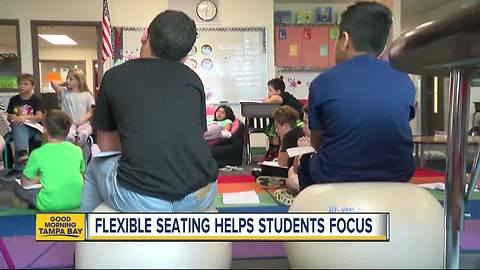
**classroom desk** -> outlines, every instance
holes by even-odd
[[[255,102],[240,102],[241,108],[241,114],[245,119],[244,144],[242,161],[242,165],[251,164],[250,139],[250,133],[260,133],[264,131],[267,125],[267,120],[271,117],[274,110],[281,106],[278,104],[270,104]]]
[[[425,165],[425,161],[423,157],[423,150],[421,146],[424,145],[446,145],[447,143],[447,137],[445,136],[428,136],[414,135],[413,138],[415,156],[418,161],[420,165],[420,167],[424,167]],[[468,136],[468,145],[476,145],[480,144],[480,136]]]

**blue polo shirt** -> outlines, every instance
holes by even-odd
[[[360,55],[342,63],[320,74],[310,85],[309,100],[309,128],[323,130],[323,140],[318,151],[311,156],[309,167],[311,179],[315,183],[371,181],[408,181],[413,174],[415,167],[412,153],[413,149],[412,133],[409,123],[414,117],[414,106],[415,88],[408,75],[395,70],[386,62],[378,59],[371,55]]]

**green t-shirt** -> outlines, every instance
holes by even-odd
[[[225,119],[221,121],[217,121],[214,123],[216,123],[222,127],[223,130],[228,124],[232,124],[233,126],[233,122],[229,119]]]
[[[69,142],[63,142],[57,144],[47,143],[32,152],[29,157],[28,162],[23,172],[28,179],[33,179],[37,176],[40,176],[41,189],[37,195],[36,200],[36,207],[42,211],[55,211],[76,209],[80,207],[83,185],[83,178],[82,174],[85,168],[82,151],[79,147]]]

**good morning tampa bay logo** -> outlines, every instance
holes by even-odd
[[[85,239],[85,214],[56,213],[40,213],[36,215],[36,241],[81,241]]]

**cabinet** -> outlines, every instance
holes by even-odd
[[[303,58],[302,43],[303,35],[302,28],[298,27],[290,26],[284,27],[275,27],[275,60],[276,66],[285,67],[296,67],[301,66],[303,62]]]

